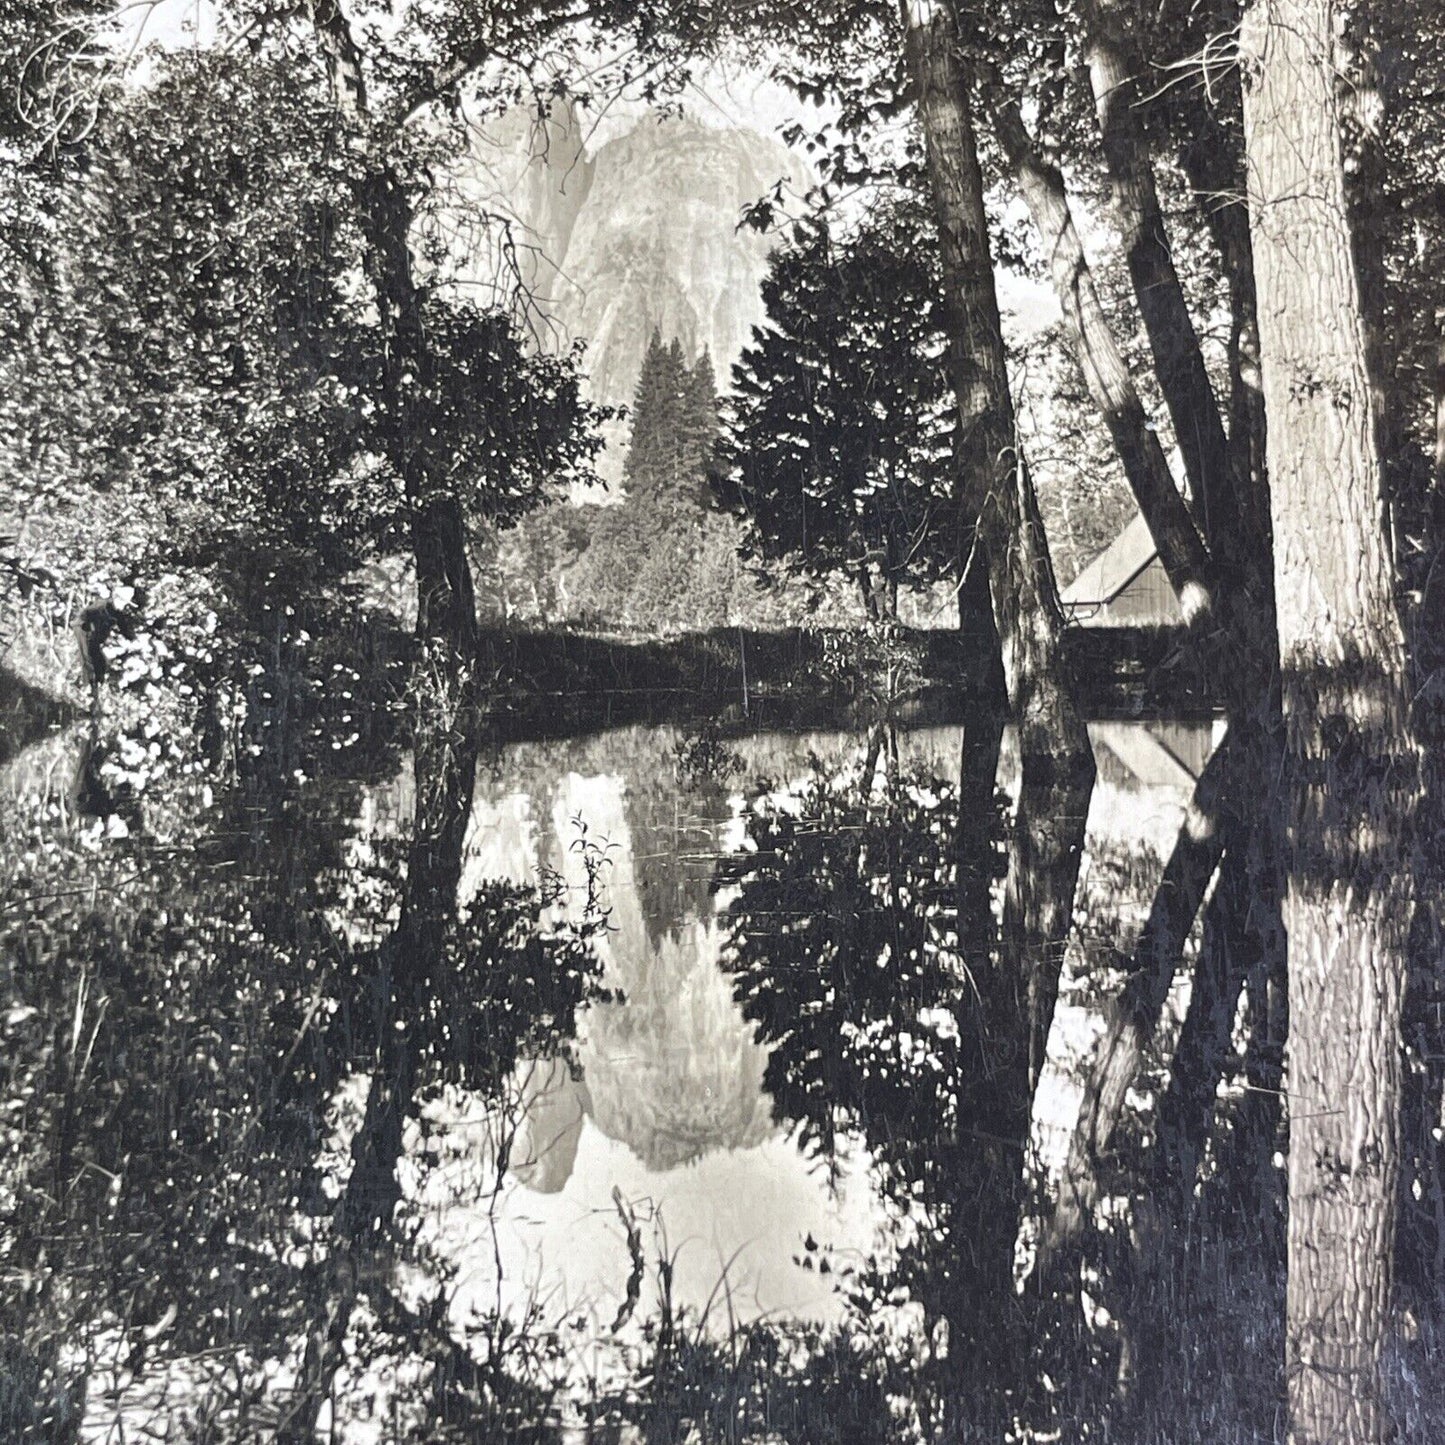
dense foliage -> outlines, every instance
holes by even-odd
[[[735,369],[718,491],[746,519],[745,548],[756,556],[785,559],[794,570],[815,576],[837,571],[856,579],[869,608],[896,614],[897,590],[903,582],[927,582],[947,574],[955,561],[947,515],[954,484],[954,407],[942,358],[946,346],[939,315],[940,295],[922,219],[910,209],[892,208],[874,215],[853,235],[835,238],[825,220],[800,228],[792,244],[775,253],[762,289],[769,323]]]

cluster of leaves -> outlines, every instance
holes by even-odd
[[[43,248],[32,239],[4,259],[18,302],[0,325],[0,510],[17,539],[8,570],[62,581],[51,610],[88,604],[101,571],[128,585],[179,571],[211,578],[196,604],[246,628],[265,623],[252,610],[261,592],[280,605],[346,575],[365,557],[411,545],[406,461],[420,456],[433,483],[451,490],[466,512],[511,525],[553,487],[590,477],[601,413],[581,400],[577,357],[536,354],[511,316],[457,300],[437,278],[423,287],[420,317],[424,335],[399,402],[372,285],[374,241],[367,235],[365,169],[356,137],[332,101],[318,56],[265,48],[183,51],[153,58],[146,82],[129,87],[100,113],[76,176],[48,192]],[[48,556],[57,525],[105,558],[102,569]],[[24,195],[20,171],[4,175],[7,200]],[[402,150],[421,176],[430,155]],[[185,658],[189,644],[167,636],[170,653]],[[279,598],[282,575],[297,597]]]
[[[762,289],[769,323],[736,367],[727,412],[718,495],[745,518],[747,552],[816,576],[839,570],[857,579],[867,600],[880,590],[891,613],[899,583],[940,579],[956,564],[948,500],[955,488],[954,409],[947,376],[940,296],[929,232],[917,210],[901,203],[874,214],[854,234],[839,238],[822,218],[797,227],[791,244],[775,253]]]
[[[873,779],[848,773],[820,774],[782,801],[764,793],[747,814],[748,845],[719,861],[715,877],[719,890],[736,890],[723,911],[728,940],[723,957],[746,1015],[771,1045],[766,1083],[783,1117],[799,1121],[815,1147],[831,1150],[840,1120],[862,1123],[870,1143],[884,1149],[916,1135],[908,1120],[926,1119],[925,1134],[947,1126],[952,1108],[938,1092],[960,1067],[958,1015],[967,1011],[966,965],[961,957],[956,860],[960,827],[990,827],[990,820],[960,818],[956,790],[944,780],[903,770],[875,788]]]

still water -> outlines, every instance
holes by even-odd
[[[868,1145],[854,1130],[841,1130],[824,1160],[776,1105],[765,1084],[769,1048],[744,1015],[723,957],[727,890],[713,886],[718,859],[748,845],[748,813],[789,803],[817,776],[858,777],[868,741],[848,734],[770,734],[729,741],[721,778],[688,776],[684,736],[670,728],[632,728],[581,740],[507,746],[480,771],[464,849],[460,899],[465,904],[486,880],[533,884],[547,871],[563,880],[575,910],[588,892],[580,844],[586,838],[603,850],[603,985],[618,996],[584,1009],[568,1057],[520,1061],[503,1106],[480,1110],[455,1100],[432,1111],[462,1156],[432,1176],[426,1204],[438,1242],[458,1267],[457,1312],[498,1308],[519,1319],[537,1302],[557,1316],[586,1319],[589,1339],[619,1316],[629,1279],[628,1217],[673,1261],[674,1304],[722,1329],[756,1318],[834,1322],[843,1308],[839,1272],[885,1246],[887,1215],[870,1186]],[[1092,730],[1101,776],[1090,815],[1093,840],[1153,856],[1169,846],[1194,779],[1216,738],[1211,725],[1100,723]],[[1078,1101],[1070,1067],[1092,1043],[1095,1017],[1067,1000],[1059,1013],[1054,1066],[1040,1094],[1039,1143],[1046,1158],[1057,1152]],[[944,727],[900,734],[895,765],[905,773],[956,783],[962,732]],[[357,840],[407,829],[412,805],[409,770],[391,785],[368,793],[356,822]],[[645,1319],[656,1307],[657,1276],[649,1272],[635,1314]],[[501,1137],[508,1155],[499,1179],[496,1166]]]
[[[477,992],[436,1001],[433,1022],[402,1016],[387,1027],[466,1039],[460,1059],[438,1044],[404,1101],[395,1164],[397,1233],[382,1289],[327,1273],[361,1139],[385,1136],[376,1079],[377,977],[398,922],[398,865],[419,823],[410,756],[383,738],[358,776],[317,778],[318,763],[284,754],[260,783],[218,790],[157,732],[106,743],[75,727],[19,752],[0,771],[0,795],[24,847],[7,861],[8,913],[20,920],[7,1021],[13,1118],[54,1097],[55,1143],[36,1153],[36,1129],[5,1133],[20,1185],[5,1207],[45,1228],[17,1231],[16,1265],[55,1280],[74,1325],[46,1380],[86,1360],[82,1438],[216,1414],[220,1438],[245,1438],[249,1408],[271,1439],[283,1400],[319,1350],[316,1321],[340,1318],[346,1339],[315,1425],[347,1440],[400,1439],[406,1381],[420,1381],[424,1316],[533,1392],[478,1390],[508,1440],[524,1418],[578,1439],[579,1398],[619,1398],[665,1354],[678,1369],[680,1321],[693,1341],[735,1339],[752,1324],[772,1331],[880,1328],[890,1310],[946,1320],[957,1217],[934,1155],[961,1147],[952,1089],[967,980],[948,878],[959,833],[990,824],[957,816],[961,731],[947,726],[865,737],[843,732],[735,735],[640,727],[484,749],[466,812],[449,967],[477,978]],[[1106,892],[1110,924],[1136,922],[1218,730],[1208,725],[1101,723],[1093,731],[1099,769],[1079,899]],[[1100,1014],[1076,956],[1067,965],[1033,1129],[1041,1173],[1057,1165]],[[559,966],[556,940],[586,934],[586,966]],[[405,1349],[377,1344],[379,1300],[405,1323],[383,1322]],[[937,1325],[926,1351],[947,1359]]]

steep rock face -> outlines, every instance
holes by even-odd
[[[706,347],[722,384],[763,315],[759,289],[773,239],[739,224],[743,210],[783,181],[800,193],[811,181],[804,163],[784,147],[752,130],[713,128],[688,117],[647,117],[588,156],[582,121],[560,102],[543,122],[532,111],[514,110],[488,126],[459,185],[473,216],[471,247],[460,268],[473,294],[482,295],[508,268],[508,247],[541,315],[543,343],[560,349],[579,337],[588,343],[587,363],[593,399],[610,403],[630,403],[651,332],[680,340],[692,360]],[[484,217],[501,218],[507,225],[483,224]]]
[[[556,314],[568,335],[588,339],[588,366],[594,398],[607,402],[630,402],[650,334],[656,326],[666,339],[678,338],[692,358],[706,347],[723,379],[763,316],[759,289],[772,239],[749,228],[739,228],[742,211],[783,180],[802,191],[809,181],[802,163],[785,148],[751,131],[714,129],[686,117],[642,120],[633,130],[601,147],[593,160],[590,187],[570,234]]]
[[[456,234],[451,238],[458,274],[475,299],[485,304],[509,305],[518,280],[542,316],[551,319],[561,297],[560,271],[570,246],[574,225],[590,191],[594,165],[585,152],[583,126],[570,102],[555,101],[544,118],[529,108],[515,108],[488,124],[476,142],[472,159],[454,179],[463,203],[452,220]]]

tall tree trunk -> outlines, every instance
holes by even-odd
[[[1088,389],[1107,426],[1133,492],[1188,622],[1208,629],[1220,605],[1209,552],[1174,481],[1156,433],[1149,424],[1138,392],[1102,307],[1071,212],[1061,171],[1041,156],[1024,126],[1016,103],[994,91],[995,129],[1048,256],[1052,280]]]
[[[1017,443],[972,116],[969,77],[960,60],[953,15],[935,0],[906,0],[908,58],[917,94],[942,255],[950,369],[960,411],[959,455],[968,471],[960,489],[960,556],[968,558],[976,535],[985,565],[1011,710],[1019,735],[1023,787],[1029,804],[1048,805],[1034,830],[1021,803],[1022,838],[1016,838],[1006,890],[1003,931],[1005,956],[1021,969],[1032,1004],[1028,1053],[1030,1079],[1036,1078],[1051,1017],[1063,942],[1069,931],[1086,805],[1095,771],[1087,734],[1073,698],[1063,653],[1057,590],[1032,482]]]
[[[1006,957],[1018,961],[1034,999],[1029,1054],[1032,1078],[1041,1062],[1040,1044],[1047,1035],[1062,946],[1068,931],[1086,806],[1095,770],[1086,731],[1073,701],[1062,648],[1057,590],[1031,480],[1018,448],[970,103],[969,78],[959,58],[953,16],[934,0],[909,0],[905,7],[909,59],[918,99],[942,254],[950,367],[960,411],[959,453],[969,470],[961,494],[960,535],[962,555],[968,557],[976,534],[986,568],[1010,705],[1018,734],[1024,787],[1032,802],[1057,801],[1064,810],[1048,812],[1061,832],[1016,843],[1006,891],[1003,934]]]
[[[977,1316],[968,1346],[1004,1394],[1025,1353],[1012,1348],[1013,1266],[1033,1097],[1055,1001],[1064,945],[1072,923],[1072,906],[1094,766],[1086,730],[1071,695],[1062,650],[1056,586],[1031,481],[1017,445],[969,92],[952,14],[936,0],[903,0],[906,58],[914,85],[940,242],[950,373],[959,408],[959,549],[961,576],[973,555],[975,538],[986,570],[1011,713],[1018,730],[1022,775],[1018,815],[1011,836],[998,962],[975,975],[982,1009],[974,1036],[980,1060],[969,1076],[974,1097],[963,1103],[977,1136],[961,1195],[977,1202],[968,1252],[959,1258]]]
[[[1180,148],[1180,163],[1213,240],[1229,293],[1231,322],[1227,353],[1229,382],[1228,431],[1231,482],[1238,490],[1234,504],[1240,531],[1230,561],[1245,570],[1249,585],[1262,596],[1272,594],[1272,557],[1266,457],[1266,421],[1260,373],[1257,304],[1243,162],[1234,135],[1219,123],[1213,106],[1201,103],[1189,108],[1188,141]],[[1222,84],[1238,86],[1237,72],[1232,71]]]
[[[1380,1363],[1388,1322],[1399,1147],[1401,1001],[1412,896],[1402,829],[1417,789],[1417,761],[1408,736],[1402,635],[1394,607],[1371,384],[1347,217],[1333,46],[1337,17],[1333,0],[1257,0],[1245,16],[1240,39],[1250,210],[1259,298],[1289,791],[1290,858],[1286,905],[1290,998],[1288,1090],[1290,1116],[1287,1338],[1290,1438],[1297,1445],[1384,1441],[1388,1428]]]
[[[374,290],[380,322],[382,415],[378,429],[382,446],[401,483],[407,507],[416,571],[419,637],[428,656],[422,667],[430,675],[439,665],[449,679],[467,679],[473,674],[477,639],[476,602],[461,504],[452,484],[444,429],[434,423],[430,396],[435,370],[424,318],[423,295],[415,280],[411,242],[415,208],[404,181],[387,150],[396,138],[379,130],[370,114],[361,55],[338,0],[311,0],[310,17],[327,65],[333,102],[348,124],[361,130],[363,138],[357,149],[363,169],[354,182],[365,243],[363,266]]]
[[[1236,486],[1230,470],[1230,454],[1218,404],[1174,263],[1155,182],[1152,159],[1138,116],[1137,60],[1130,50],[1121,0],[1092,0],[1086,7],[1086,58],[1111,186],[1114,217],[1119,229],[1136,300],[1145,325],[1162,394],[1169,411],[1203,529],[1210,543],[1226,551],[1242,536]]]

